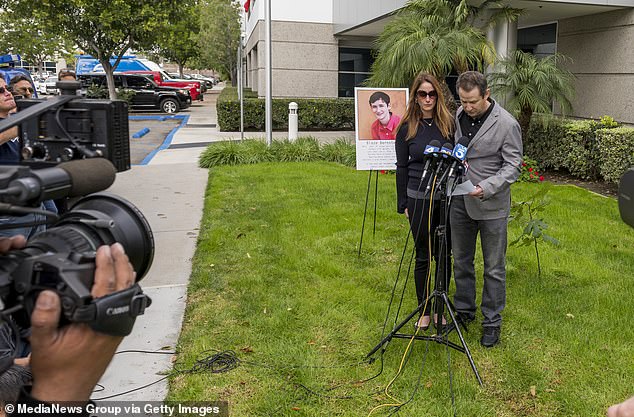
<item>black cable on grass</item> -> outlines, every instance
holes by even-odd
[[[240,360],[235,352],[230,350],[224,351],[211,350],[200,352],[206,356],[196,360],[190,368],[176,369],[163,377],[151,383],[123,392],[104,397],[96,398],[92,399],[96,401],[109,399],[144,389],[160,382],[172,376],[183,374],[195,374],[209,372],[213,374],[221,373],[225,373],[237,368],[241,364],[257,366],[279,372],[285,369],[332,369],[349,367],[373,363],[375,359],[368,359],[350,364],[334,366],[295,366],[275,367],[267,364],[250,361],[246,361]],[[293,382],[293,385],[302,388],[305,392],[322,398],[335,399],[352,399],[352,396],[332,396],[321,393],[298,382]],[[177,354],[173,351],[156,351],[134,350],[123,350],[115,354],[130,353],[161,354]],[[349,383],[364,383],[377,377],[383,371],[383,361],[381,357],[381,369],[378,374],[365,380]],[[329,388],[326,392],[336,389],[347,384],[342,384]],[[105,391],[103,385],[98,385],[99,389],[94,393]]]

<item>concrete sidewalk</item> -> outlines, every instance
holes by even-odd
[[[116,395],[112,401],[162,401],[167,395],[167,379],[152,385],[172,370],[172,359],[181,329],[187,294],[187,287],[191,271],[191,261],[195,251],[204,202],[208,171],[198,168],[198,157],[209,143],[240,138],[240,132],[219,132],[215,105],[218,94],[222,87],[215,87],[205,95],[205,100],[180,113],[189,116],[186,124],[168,136],[158,152],[142,165],[137,165],[127,172],[118,174],[115,184],[108,190],[129,200],[139,208],[148,220],[154,233],[156,249],[152,266],[148,274],[141,282],[143,289],[153,300],[152,306],[137,321],[131,335],[125,338],[106,373],[100,382],[103,389],[92,394],[95,400]],[[301,132],[300,136],[313,136],[324,142],[330,142],[341,137],[354,138],[354,132]],[[263,132],[247,132],[244,138],[265,137]],[[274,138],[286,138],[287,132],[275,132]],[[140,350],[160,353],[154,354],[122,351]],[[131,390],[135,391],[122,395],[117,395]]]

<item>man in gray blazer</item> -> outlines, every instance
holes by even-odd
[[[469,71],[460,75],[456,85],[462,106],[458,110],[456,116],[456,141],[463,136],[470,138],[467,155],[468,168],[463,181],[470,180],[476,187],[469,195],[453,197],[450,213],[451,234],[456,288],[454,303],[459,319],[466,324],[474,320],[476,311],[476,280],[474,262],[477,236],[479,232],[484,262],[484,278],[481,308],[483,316],[483,333],[481,344],[486,347],[493,347],[499,342],[502,311],[506,301],[506,264],[507,226],[511,203],[510,186],[518,177],[521,169],[522,153],[521,129],[514,117],[497,103],[491,99],[485,76],[479,72]]]

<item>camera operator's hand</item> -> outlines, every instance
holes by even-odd
[[[39,296],[31,317],[32,333],[31,338],[32,352],[31,363],[33,378],[33,387],[30,395],[38,400],[49,402],[74,401],[88,401],[94,387],[104,373],[114,354],[122,338],[95,332],[87,324],[74,323],[58,329],[58,324],[61,312],[60,300],[56,293],[44,290]],[[96,265],[94,285],[91,292],[94,297],[100,297],[132,286],[135,281],[135,273],[122,246],[117,243],[111,246],[103,246],[98,249],[96,256]]]
[[[634,417],[634,397],[632,397],[627,400],[619,404],[614,405],[610,407],[607,412],[607,417]]]
[[[18,235],[10,237],[0,237],[0,254],[3,254],[13,249],[18,249],[23,248],[26,244],[26,238],[21,235]]]

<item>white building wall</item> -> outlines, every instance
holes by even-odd
[[[336,97],[338,82],[338,44],[333,35],[332,20],[333,3],[329,0],[315,1],[271,0],[272,34],[272,96],[277,97]],[[248,62],[247,86],[258,92],[259,97],[265,96],[265,61],[266,43],[264,19],[266,0],[255,0],[246,23],[247,32],[245,54],[251,58]]]
[[[308,23],[327,23],[329,24],[333,22],[333,3],[329,0],[308,1],[296,0],[271,0],[271,17],[273,21],[303,22]],[[256,0],[252,5],[246,26],[247,39],[249,38],[256,26],[258,21],[265,19],[265,5],[267,0]]]
[[[406,0],[332,0],[333,6],[333,22],[335,26],[335,33],[369,22],[393,12],[405,6]]]

